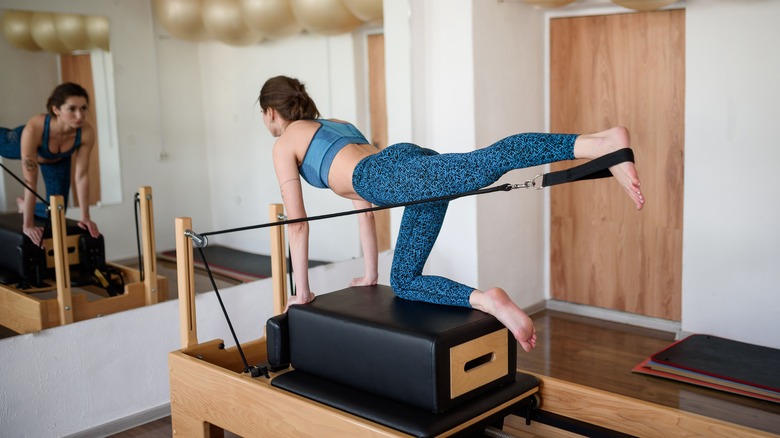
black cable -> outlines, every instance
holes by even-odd
[[[202,248],[198,247],[199,252],[204,264],[206,270],[219,302],[228,325],[244,366],[244,372],[249,372],[251,369],[247,361],[242,348],[235,333],[234,329],[223,302],[215,281],[206,259],[205,255]]]
[[[292,261],[289,244],[288,243],[287,251],[286,264],[287,262],[288,273],[290,284],[291,295],[296,295],[296,286],[294,282]]]
[[[500,191],[511,191],[514,187],[510,184],[503,184],[498,186],[457,194],[424,199],[405,203],[391,204],[355,210],[350,210],[334,213],[316,216],[285,220],[262,224],[215,231],[198,234],[204,237],[208,236],[271,227],[303,222],[308,222],[363,213],[426,203],[454,200],[462,197],[482,194]]]
[[[457,194],[423,199],[404,203],[391,204],[363,209],[345,211],[317,216],[286,220],[263,224],[221,230],[197,234],[198,237],[206,237],[210,235],[215,235],[290,224],[320,220],[381,210],[433,202],[454,200],[463,197],[501,191],[510,191],[516,188],[535,188],[535,179],[519,185],[505,184]],[[550,173],[539,175],[543,177],[542,187],[588,179],[604,178],[611,176],[609,167],[628,161],[634,162],[634,154],[630,148],[624,148],[572,168]]]
[[[140,202],[140,194],[135,192],[134,201],[134,208],[136,231],[137,249],[139,269],[140,279],[142,283],[144,280],[144,268],[140,237],[139,224],[139,215],[138,210]]]
[[[15,174],[1,163],[0,162],[0,166],[22,185],[28,190],[32,193],[48,207],[50,208],[50,205],[48,201],[42,197],[33,189],[25,182],[21,179]]]

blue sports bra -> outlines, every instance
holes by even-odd
[[[329,188],[328,181],[329,171],[334,158],[339,151],[348,144],[370,144],[359,130],[351,124],[337,122],[321,119],[316,119],[320,126],[311,141],[299,169],[300,175],[311,185],[318,188]]]
[[[81,138],[82,128],[77,129],[73,147],[66,152],[62,153],[52,153],[49,148],[49,130],[51,115],[47,114],[45,117],[44,128],[42,142],[38,149],[38,156],[45,159],[62,159],[71,156],[78,148],[81,144]]]

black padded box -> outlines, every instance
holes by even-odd
[[[23,233],[23,219],[21,214],[15,213],[0,214],[0,282],[7,284],[19,282],[26,282],[32,285],[39,285],[43,279],[54,279],[51,226],[36,218],[36,225],[44,228],[44,249],[39,248],[28,238]],[[105,254],[102,236],[97,239],[91,238],[86,231],[80,228],[76,220],[66,219],[66,241],[68,264],[73,265],[87,264],[88,261],[91,266],[99,266],[98,259],[105,265]]]
[[[436,413],[442,413],[514,380],[515,376],[517,344],[509,331],[495,318],[477,310],[405,300],[397,297],[389,286],[356,287],[318,296],[311,304],[291,306],[287,314],[290,362],[295,369],[370,393]]]

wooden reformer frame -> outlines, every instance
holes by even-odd
[[[43,241],[47,254],[52,253],[47,262],[55,268],[55,284],[50,283],[47,287],[23,290],[9,285],[0,285],[0,324],[18,333],[31,333],[45,329],[161,302],[167,300],[168,290],[168,279],[157,274],[152,197],[151,187],[144,186],[139,189],[140,200],[141,230],[144,278],[142,282],[139,270],[111,263],[106,264],[121,272],[125,281],[124,292],[117,296],[88,301],[85,294],[72,295],[69,265],[79,261],[78,236],[66,236],[65,202],[62,196],[52,196],[50,200],[52,228],[52,238]],[[57,298],[43,299],[36,297],[35,293],[48,292],[57,289]],[[96,286],[82,286],[83,289],[100,291]]]
[[[395,430],[274,387],[266,377],[254,378],[245,372],[236,347],[225,348],[221,338],[199,343],[197,337],[195,302],[193,253],[191,239],[184,234],[192,225],[191,218],[176,218],[176,243],[182,349],[169,353],[172,428],[174,436],[199,437],[222,437],[225,429],[244,437],[267,436],[357,436],[388,437],[409,436]],[[767,437],[775,435],[735,424],[591,388],[542,375],[536,375],[542,383],[535,397],[542,400],[540,410],[578,424],[635,436],[707,436],[730,437]],[[275,315],[281,313],[286,307],[284,236],[282,227],[271,227],[271,258],[273,277],[273,303]],[[242,344],[248,363],[258,364],[267,361],[265,336]],[[270,206],[270,221],[275,223],[283,212],[281,203]],[[478,421],[479,417],[448,432],[447,436]],[[533,390],[521,397],[532,396]]]
[[[192,225],[191,218],[176,218],[176,243],[182,349],[169,353],[172,428],[175,436],[200,437],[223,436],[224,429],[244,437],[269,436],[323,437],[328,436],[405,437],[410,436],[396,430],[274,387],[270,382],[278,373],[271,373],[270,378],[254,378],[244,372],[244,366],[236,347],[225,348],[221,339],[198,343],[195,306],[193,253],[191,239],[184,234]],[[281,226],[271,227],[271,253],[274,314],[281,314],[286,306],[286,261],[284,253],[284,234]],[[267,362],[266,341],[264,337],[240,344],[248,362],[255,364]],[[475,424],[511,405],[531,396],[537,387],[448,431],[444,437]],[[277,222],[284,209],[281,204],[271,204],[270,209],[270,222]]]

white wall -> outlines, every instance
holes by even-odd
[[[412,97],[414,130],[412,138],[399,141],[409,141],[441,153],[456,152],[467,152],[475,149],[474,104],[474,82],[471,15],[472,5],[470,0],[435,0],[422,2],[412,2],[411,32],[414,39],[411,49],[413,93]],[[450,203],[443,227],[426,266],[427,271],[476,287],[477,283],[476,219],[474,198],[463,198]]]
[[[515,2],[481,2],[477,0],[474,4],[474,75],[476,147],[485,147],[509,135],[522,132],[544,132],[543,65],[543,38],[544,24],[541,11],[528,5]],[[476,199],[477,219],[479,286],[482,290],[495,286],[503,287],[520,307],[527,307],[540,303],[544,300],[545,270],[545,245],[544,225],[545,198],[542,192],[520,190],[480,196]],[[542,172],[543,168],[530,168],[511,172],[498,183],[520,183]]]
[[[685,179],[683,251],[683,330],[692,333],[706,333],[780,349],[780,189],[776,179],[776,165],[780,160],[776,128],[780,114],[776,104],[780,99],[780,30],[776,20],[780,15],[780,2],[748,2],[688,0],[686,16],[686,90]]]
[[[304,82],[323,117],[356,120],[359,91],[356,82],[356,48],[351,35],[327,37],[304,34],[291,38],[238,48],[218,43],[203,43],[200,52],[200,67],[206,132],[208,176],[213,228],[220,230],[268,222],[267,204],[282,202],[271,159],[271,150],[275,139],[266,131],[257,101],[261,87],[268,78],[278,75],[295,77]],[[334,220],[311,222],[311,259],[332,261],[349,259],[361,255],[355,216]],[[303,183],[308,216],[312,216],[352,209],[352,202],[338,197],[328,190],[317,189]],[[265,230],[216,235],[215,242],[247,251],[268,253],[270,244]],[[368,126],[357,126],[368,133]]]

